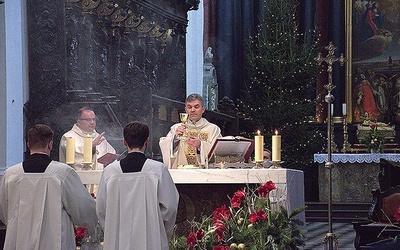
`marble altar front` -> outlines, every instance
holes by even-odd
[[[357,203],[370,203],[372,200],[371,190],[379,188],[378,176],[380,169],[379,163],[381,158],[396,162],[400,162],[400,154],[390,154],[386,153],[370,154],[344,154],[334,153],[331,160],[334,164],[332,171],[332,202]],[[328,201],[328,186],[329,170],[325,168],[324,162],[325,164],[327,161],[327,154],[315,154],[314,157],[315,162],[319,163],[318,169],[319,175],[319,201],[326,202]]]
[[[304,176],[302,171],[291,169],[226,169],[171,169],[169,170],[179,192],[180,196],[179,209],[177,219],[177,234],[184,234],[189,226],[187,221],[205,214],[210,215],[216,208],[225,204],[229,205],[229,197],[233,196],[234,192],[247,186],[253,187],[271,180],[276,184],[277,189],[271,192],[270,197],[271,197],[272,209],[276,211],[281,206],[285,206],[290,212],[294,209],[305,205],[304,196]],[[98,184],[100,180],[102,171],[100,170],[94,170],[90,171],[76,171],[84,184]],[[305,221],[305,212],[299,214],[298,218]]]

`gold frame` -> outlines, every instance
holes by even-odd
[[[346,106],[347,122],[350,123],[356,122],[354,118],[353,109],[353,93],[353,74],[352,70],[354,65],[353,60],[353,52],[355,48],[353,48],[353,35],[354,29],[353,25],[354,23],[352,19],[353,18],[354,4],[353,6],[355,0],[344,0],[345,8],[345,55],[347,62],[345,65],[345,100]],[[388,77],[392,77],[396,75],[399,80],[400,78],[400,60],[396,65],[396,69],[393,63],[393,72],[398,72]],[[392,108],[391,112],[397,112],[397,116],[394,117],[394,123],[399,124],[400,122],[400,105],[397,111],[393,111],[393,106],[388,108]],[[392,93],[385,97],[393,102],[393,98],[394,92],[390,92]],[[400,89],[395,90],[400,93]],[[394,55],[398,58],[400,55]]]
[[[345,56],[347,60],[345,71],[346,76],[345,87],[345,94],[346,92],[345,99],[346,106],[347,122],[352,124],[353,120],[352,109],[353,111],[352,102],[352,0],[345,0],[345,14],[346,40],[345,38],[346,43],[345,48],[346,46],[346,52]]]

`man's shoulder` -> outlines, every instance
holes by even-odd
[[[16,164],[11,166],[7,168],[4,172],[4,174],[13,174],[24,173],[22,165],[22,163],[18,163]]]
[[[66,176],[71,173],[76,173],[76,171],[70,166],[64,163],[58,161],[54,161],[54,159],[48,166],[46,170],[46,172],[52,173],[52,172],[57,174],[60,175]]]
[[[147,159],[143,167],[142,171],[154,171],[160,173],[164,170],[167,169],[163,163],[162,162],[151,159]]]

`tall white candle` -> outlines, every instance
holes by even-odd
[[[255,161],[258,162],[262,162],[263,160],[263,152],[264,136],[260,135],[260,131],[258,129],[257,134],[256,136],[255,134]]]
[[[281,160],[281,135],[278,135],[278,131],[276,129],[275,131],[275,135],[272,136],[272,161],[276,162],[280,162]]]
[[[69,137],[67,137],[66,140],[66,163],[69,164],[74,164],[75,162],[75,138]]]
[[[346,103],[343,103],[342,106],[342,112],[344,116],[347,114],[347,108],[346,110],[347,106],[346,108]]]
[[[83,160],[83,163],[92,163],[92,138],[90,137],[85,137],[84,140]]]

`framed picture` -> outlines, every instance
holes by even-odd
[[[356,123],[368,120],[394,124],[400,124],[400,14],[400,0],[346,0],[346,57],[348,60],[346,67],[346,97],[348,120]]]

